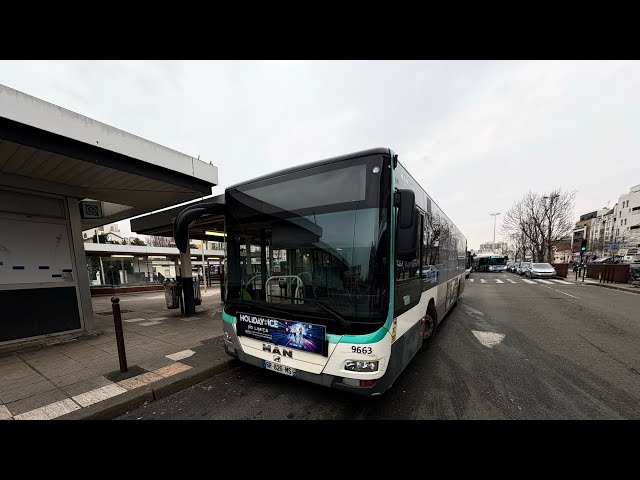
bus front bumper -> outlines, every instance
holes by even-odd
[[[360,386],[355,384],[358,380],[351,379],[323,373],[315,374],[298,369],[296,371],[295,378],[327,387],[333,388],[364,396],[374,396],[379,395],[386,391],[391,385],[390,377],[386,375],[378,379],[370,386]],[[231,324],[225,323],[224,328],[224,346],[226,353],[244,363],[264,369],[262,359],[246,354],[241,347]],[[280,374],[273,372],[274,376]]]

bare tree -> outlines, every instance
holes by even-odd
[[[573,224],[572,220],[575,192],[568,192],[556,189],[544,196],[534,192],[529,192],[512,206],[505,215],[502,226],[503,233],[513,241],[516,246],[516,252],[522,252],[523,257],[530,251],[533,261],[544,261],[551,262],[553,247],[566,235],[571,231]]]
[[[147,245],[154,247],[174,247],[175,245],[174,239],[170,237],[156,236],[147,236]]]

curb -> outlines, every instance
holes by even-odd
[[[588,284],[591,285],[612,289],[627,292],[634,294],[640,294],[640,288],[634,289],[625,288],[612,285],[608,284],[599,284],[601,283],[591,284],[592,283]]]
[[[146,403],[152,402],[187,388],[235,367],[240,364],[237,359],[230,359],[214,365],[195,367],[188,370],[145,386],[139,387],[116,396],[58,417],[53,420],[111,420]]]

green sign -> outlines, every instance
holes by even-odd
[[[98,201],[80,201],[81,209],[81,218],[87,219],[92,218],[103,218],[102,206],[102,202]]]

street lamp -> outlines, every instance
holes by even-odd
[[[547,246],[549,263],[553,263],[551,261],[551,230],[552,226],[551,225],[551,221],[549,221],[549,229],[548,231],[549,235],[547,241]],[[549,205],[548,207],[546,201],[545,204],[545,218],[547,215],[547,213],[549,209],[552,205],[554,199],[559,197],[561,195],[557,194],[552,195],[548,196],[543,196],[543,199],[550,199]]]
[[[497,213],[490,213],[491,216],[494,216],[494,223],[493,242],[493,253],[496,253],[495,248],[495,236],[496,220],[497,216],[501,214],[500,212],[495,212]]]

